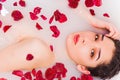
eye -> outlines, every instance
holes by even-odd
[[[93,57],[94,56],[94,52],[95,52],[93,48],[91,51],[90,57]]]
[[[99,34],[96,34],[95,37],[95,41],[99,39]]]

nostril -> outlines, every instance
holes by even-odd
[[[83,40],[82,42],[84,43],[86,41]]]

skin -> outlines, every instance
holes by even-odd
[[[95,67],[100,64],[104,63],[106,64],[110,62],[112,58],[113,54],[113,52],[115,49],[115,48],[114,44],[112,40],[105,36],[103,36],[104,37],[102,41],[102,38],[102,34],[98,34],[90,31],[84,31],[80,32],[76,32],[71,34],[67,37],[66,44],[67,49],[69,57],[74,61],[77,65],[78,70],[86,74],[90,74],[89,70],[88,72],[86,68],[87,67]],[[101,50],[100,56],[98,60],[99,52]],[[74,37],[76,36],[80,36],[78,38]]]

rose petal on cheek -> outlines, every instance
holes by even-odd
[[[37,20],[38,18],[38,17],[35,13],[29,12],[31,20]]]
[[[37,24],[36,22],[36,28],[39,30],[43,29],[38,22]]]
[[[12,74],[20,77],[24,76],[23,72],[20,70],[14,70],[12,73]]]
[[[57,26],[53,25],[54,26],[50,26],[50,30],[53,32],[52,36],[56,38],[60,35],[60,31],[58,30]]]
[[[91,9],[89,10],[91,15],[94,16],[95,16],[95,13],[93,9]]]
[[[54,16],[55,15],[51,16],[49,20],[49,24],[51,24],[53,22]]]
[[[32,77],[30,72],[26,72],[24,75],[25,78],[29,80],[32,80]]]
[[[7,25],[3,27],[3,30],[5,34],[9,29],[10,29],[11,25]]]
[[[77,8],[78,4],[80,0],[68,0],[69,4],[68,2],[69,7],[73,8]]]
[[[94,1],[94,5],[98,7],[100,7],[102,4],[102,0],[92,0]]]
[[[85,3],[86,7],[92,7],[94,4],[93,0],[85,0]]]
[[[33,60],[34,56],[32,54],[28,54],[27,53],[26,60],[31,61],[29,60]]]
[[[17,6],[17,2],[15,2],[14,1],[13,6]]]
[[[104,13],[103,15],[104,17],[108,17],[109,18],[110,17],[108,13]]]
[[[35,15],[36,14],[39,14],[40,13],[42,8],[38,7],[35,7],[33,11]]]
[[[0,29],[2,26],[2,21],[0,19]]]
[[[0,78],[0,80],[8,80],[5,78]]]
[[[2,10],[2,4],[0,2],[0,10]]]
[[[43,15],[39,16],[44,20],[47,20],[47,17]]]
[[[11,14],[12,18],[13,16],[14,21],[18,21],[22,19],[23,17],[22,13],[18,10],[14,10]]]
[[[50,45],[50,49],[53,53],[53,45]]]
[[[19,4],[21,7],[25,7],[26,5],[25,0],[20,0],[19,3]]]

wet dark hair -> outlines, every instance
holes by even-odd
[[[104,64],[101,64],[94,68],[90,67],[87,67],[87,68],[90,72],[92,76],[99,77],[102,79],[109,79],[115,75],[119,73],[120,69],[120,41],[118,40],[113,40],[113,41],[115,45],[115,49],[114,54],[110,62],[111,63],[106,64],[102,63]]]

